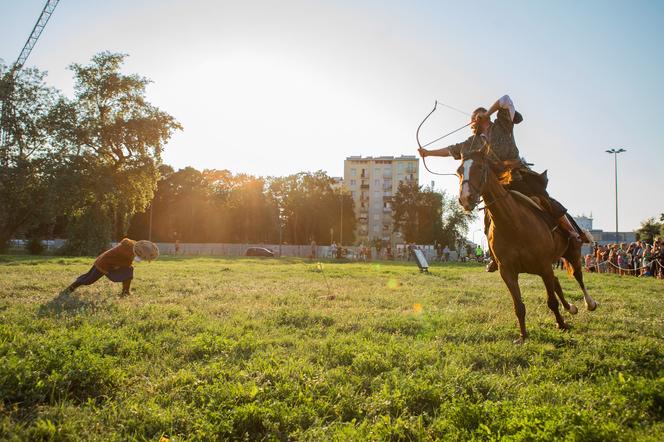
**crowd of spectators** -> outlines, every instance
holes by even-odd
[[[628,244],[624,243],[603,245],[593,244],[592,253],[585,255],[585,267],[588,272],[611,273],[622,275],[641,276],[649,276],[664,279],[664,239],[656,238],[652,244],[642,241],[638,241]]]

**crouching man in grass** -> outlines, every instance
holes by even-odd
[[[106,251],[97,257],[91,269],[86,273],[80,276],[69,286],[63,292],[63,294],[70,294],[77,288],[82,285],[90,285],[94,283],[104,276],[114,282],[122,282],[122,291],[121,296],[128,296],[130,293],[130,287],[133,276],[133,269],[132,264],[134,259],[138,261],[144,260],[151,261],[157,258],[159,254],[157,245],[149,241],[144,240],[136,241],[126,238],[124,238],[118,245]]]

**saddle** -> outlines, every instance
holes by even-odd
[[[529,208],[541,218],[549,227],[552,232],[558,227],[556,220],[551,216],[550,211],[546,206],[542,198],[535,196],[527,196],[516,190],[508,190],[512,195],[516,197],[515,200],[520,201],[525,206]]]

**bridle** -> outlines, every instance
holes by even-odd
[[[480,179],[479,188],[473,184],[469,177],[463,176],[461,186],[466,182],[475,193],[473,201],[473,208],[475,208],[479,203],[487,183],[488,179],[488,174],[490,167],[488,161],[483,156],[482,161],[481,177]],[[500,196],[489,202],[484,201],[484,207],[478,208],[479,211],[487,209],[498,201],[506,197],[509,192],[507,191]],[[465,161],[462,157],[462,165]],[[470,176],[470,170],[468,174]]]
[[[476,187],[470,179],[470,169],[468,172],[467,176],[463,175],[462,177],[461,186],[466,183],[474,191],[473,208],[475,208],[479,202],[487,182],[488,178],[488,164],[484,159],[482,162],[481,177],[479,187],[480,188]],[[462,166],[467,160],[462,157]],[[489,205],[485,204],[485,208]]]

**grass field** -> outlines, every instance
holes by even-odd
[[[0,440],[157,440],[165,432],[174,440],[497,440],[664,440],[664,281],[607,275],[585,275],[590,294],[601,304],[596,312],[586,312],[577,283],[559,274],[568,300],[576,303],[580,311],[575,317],[564,313],[573,330],[563,333],[556,329],[541,280],[525,274],[521,278],[530,336],[522,347],[511,344],[518,332],[510,296],[497,274],[486,274],[480,266],[453,264],[432,267],[431,274],[419,274],[413,263],[323,264],[322,272],[314,263],[298,260],[171,258],[136,265],[132,296],[119,299],[120,285],[105,280],[77,291],[71,298],[54,300],[73,278],[89,269],[92,259],[0,257]]]

